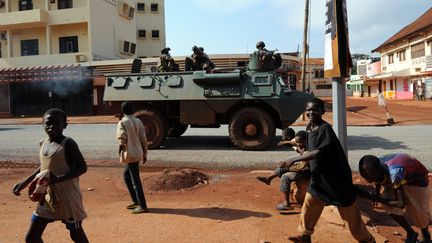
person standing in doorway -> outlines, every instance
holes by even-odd
[[[419,87],[418,85],[417,92],[418,100],[423,101],[425,100],[424,93],[424,89],[422,85],[420,85]]]

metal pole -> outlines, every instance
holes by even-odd
[[[344,150],[347,157],[348,157],[347,142],[347,130],[346,107],[346,92],[345,77],[341,77],[339,78],[333,78],[332,85],[332,92],[333,102],[332,106],[333,110],[333,126],[336,134]]]
[[[306,59],[308,51],[308,47],[307,43],[308,37],[308,32],[309,12],[309,1],[311,0],[305,0],[305,7],[304,24],[303,43],[303,50],[302,65],[303,63],[302,70],[301,78],[302,86],[302,91],[304,91],[306,90],[305,83],[306,75],[306,71],[307,59]]]

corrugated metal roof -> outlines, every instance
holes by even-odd
[[[130,73],[132,65],[133,59],[129,59],[125,60],[120,60],[117,62],[113,60],[105,61],[93,62],[91,66],[93,69],[92,76],[102,76],[109,73]],[[214,63],[217,69],[232,69],[239,68],[239,65],[243,63],[248,64],[250,54],[212,54],[208,56],[213,63]],[[286,69],[295,70],[299,69],[299,58],[288,55],[281,54],[282,58],[283,64],[282,68]],[[145,73],[148,72],[155,72],[157,69],[157,62],[158,58],[142,58],[141,72]],[[184,70],[185,58],[188,56],[177,56],[172,57],[179,66],[180,70]]]
[[[324,65],[324,58],[308,58],[307,61],[308,64],[311,65]],[[302,59],[300,62],[302,63]]]
[[[432,28],[432,7],[422,15],[413,22],[410,24],[401,29],[401,30],[391,37],[378,47],[371,51],[373,52],[377,52],[384,47],[393,43],[409,36],[424,29],[428,28]]]

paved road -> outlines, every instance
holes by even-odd
[[[205,167],[218,169],[227,168],[263,168],[270,169],[274,168],[275,163],[295,153],[284,148],[273,147],[266,151],[237,151],[230,144],[226,125],[218,129],[204,129],[198,128],[190,129],[180,138],[167,140],[165,147],[157,150],[150,150],[148,166],[184,166]],[[381,155],[386,153],[405,152],[416,156],[420,161],[424,162],[428,169],[432,171],[432,148],[431,144],[432,130],[432,125],[418,126],[370,127],[348,127],[348,134],[349,160],[353,170],[357,170],[357,161],[365,154]],[[115,125],[109,124],[70,124],[65,131],[65,135],[74,137],[87,160],[100,160],[109,165],[116,164],[116,156],[117,146],[114,138],[115,130]],[[26,160],[32,162],[37,161],[38,143],[45,135],[41,125],[0,125],[0,161],[9,160]],[[305,127],[293,127],[297,131]],[[280,135],[280,129],[276,132]]]

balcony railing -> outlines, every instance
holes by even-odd
[[[0,30],[32,27],[43,26],[47,24],[48,18],[48,14],[46,10],[38,9],[31,10],[15,12],[11,12],[5,13],[0,14]]]

